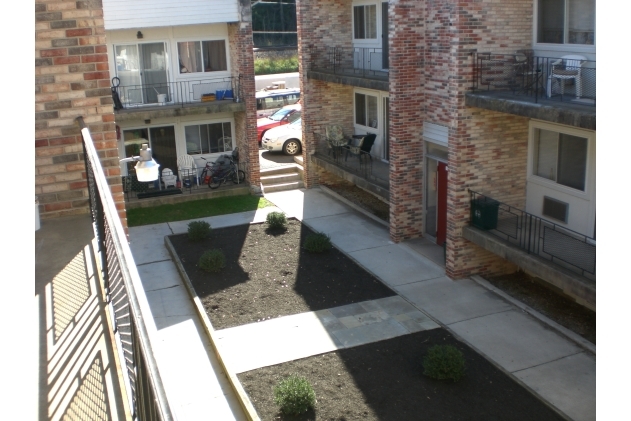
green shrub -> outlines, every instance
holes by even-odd
[[[285,228],[287,223],[287,219],[285,213],[281,212],[271,212],[266,216],[266,221],[270,228],[274,229],[278,229]]]
[[[303,377],[294,374],[279,382],[274,388],[274,401],[280,408],[281,412],[290,415],[296,415],[305,412],[314,407],[316,400],[314,391],[310,383]]]
[[[331,243],[330,238],[327,234],[323,233],[314,233],[308,235],[305,240],[304,247],[307,251],[314,253],[320,253],[325,252],[330,250],[332,246]]]
[[[282,73],[287,73],[298,72],[299,66],[298,61],[298,57],[294,57],[286,59],[255,59],[254,63],[254,67],[255,75],[260,75]]]
[[[444,379],[452,379],[457,381],[464,376],[465,368],[465,362],[463,353],[452,345],[435,345],[428,350],[428,353],[423,360],[424,374],[435,379],[443,380]]]
[[[211,230],[210,224],[204,221],[193,221],[188,224],[188,236],[190,240],[197,241],[202,240],[209,237]]]
[[[198,262],[198,267],[205,271],[210,272],[218,272],[225,267],[225,257],[223,251],[219,249],[211,249],[203,253]]]

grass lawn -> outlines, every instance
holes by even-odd
[[[273,206],[273,204],[264,198],[250,195],[242,195],[199,200],[175,204],[163,205],[146,208],[137,208],[127,210],[127,221],[129,227],[184,220],[195,219],[212,216],[256,210],[264,207]]]

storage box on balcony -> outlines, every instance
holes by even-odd
[[[473,226],[485,230],[495,229],[497,227],[499,203],[498,201],[485,197],[477,197],[471,201],[471,222]]]

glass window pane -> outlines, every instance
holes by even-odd
[[[575,136],[564,134],[560,134],[559,143],[558,162],[557,183],[583,191],[585,190],[586,163],[587,159],[587,139]]]
[[[200,128],[200,135],[201,139],[202,153],[208,153],[212,152],[210,146],[210,142],[207,125],[201,125]]]
[[[366,6],[366,20],[365,18],[366,24],[366,31],[365,38],[373,39],[377,39],[377,30],[376,5],[372,5],[370,6]]]
[[[595,14],[595,0],[568,0],[569,4],[568,17],[568,43],[573,44],[594,45]]]
[[[202,41],[202,48],[204,67],[204,72],[223,71],[227,70],[227,63],[225,43],[224,39],[219,41]]]
[[[355,109],[356,121],[355,119],[356,124],[366,125],[366,106],[365,101],[366,103],[365,95],[357,93],[355,95]]]
[[[199,126],[195,125],[196,126],[185,126],[185,134],[187,154],[201,154],[201,139],[200,135]]]
[[[201,47],[200,42],[178,42],[179,69],[180,73],[189,73],[200,72],[202,71],[201,60]]]
[[[363,39],[365,31],[364,20],[364,6],[354,6],[354,39]]]
[[[210,152],[213,153],[220,152],[224,152],[223,148],[223,144],[220,145],[219,139],[223,137],[223,128],[221,123],[215,123],[213,124],[209,124],[206,126],[208,129],[208,135],[210,146]]]
[[[541,129],[535,129],[535,151],[533,173],[538,176],[554,181],[556,181],[558,142],[558,133]]]
[[[560,44],[564,43],[564,37],[565,5],[565,0],[539,0],[538,15],[538,27],[537,42],[542,43],[553,43]]]
[[[371,96],[367,96],[367,107],[368,121],[368,125],[373,128],[377,128],[378,122],[378,112],[377,108],[378,106],[378,102],[377,97]]]

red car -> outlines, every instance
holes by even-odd
[[[301,104],[295,104],[283,107],[268,117],[262,118],[257,120],[257,140],[259,144],[262,142],[262,137],[266,131],[274,127],[291,123],[301,117]]]

